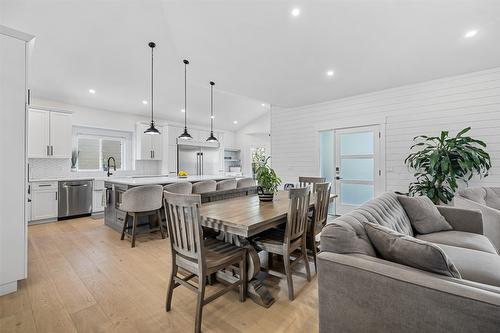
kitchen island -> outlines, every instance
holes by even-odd
[[[186,181],[194,183],[205,180],[213,180],[217,181],[235,178],[230,176],[212,175],[208,175],[204,176],[172,177],[162,176],[130,177],[110,178],[106,179],[104,183],[105,188],[106,204],[104,211],[104,220],[105,224],[121,233],[126,213],[117,209],[120,204],[123,193],[127,190],[133,187],[147,185],[164,185]],[[147,219],[143,221],[139,221],[139,225],[148,224],[150,223]]]

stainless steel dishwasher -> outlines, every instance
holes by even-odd
[[[63,219],[80,216],[90,215],[92,211],[93,180],[72,180],[70,181],[60,181],[58,184],[58,219]]]

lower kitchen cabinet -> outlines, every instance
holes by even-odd
[[[53,219],[57,219],[58,213],[58,182],[39,182],[31,184],[31,221],[34,222],[41,220]]]
[[[102,180],[94,180],[93,192],[92,213],[94,214],[103,213],[104,209],[104,207],[102,204],[102,198],[104,190],[104,181]]]

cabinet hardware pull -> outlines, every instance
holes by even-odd
[[[58,198],[58,192],[55,192],[55,199],[57,202]]]
[[[54,150],[52,145],[51,147],[51,156],[55,155],[54,154]]]
[[[47,144],[46,148],[47,150],[47,156],[50,156],[50,148]]]

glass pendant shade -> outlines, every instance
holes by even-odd
[[[146,134],[153,135],[157,135],[161,134],[159,130],[155,127],[154,118],[154,107],[153,109],[154,101],[154,69],[153,67],[154,63],[153,54],[153,50],[156,45],[153,41],[147,44],[151,49],[151,104],[150,102],[151,108],[151,118],[150,127],[143,132]]]

